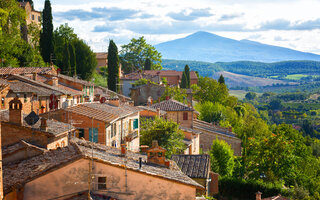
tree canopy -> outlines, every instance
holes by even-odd
[[[114,40],[110,40],[108,50],[108,88],[113,91],[117,92],[117,85],[119,82],[119,61],[118,50],[116,44],[112,41]]]
[[[131,39],[130,43],[125,45],[121,45],[120,57],[121,63],[125,72],[131,72],[136,70],[143,69],[146,59],[149,58],[151,62],[152,69],[154,69],[158,70],[162,69],[161,64],[161,55],[152,45],[148,44],[143,36],[141,38],[135,39],[136,38]]]
[[[47,63],[51,61],[51,57],[54,51],[53,40],[53,30],[52,17],[52,13],[51,4],[49,0],[45,0],[45,3],[44,8],[42,14],[42,29],[40,37],[40,48],[43,59]]]
[[[170,121],[165,120],[157,117],[154,120],[148,119],[141,120],[141,127],[140,132],[141,136],[140,140],[141,144],[151,146],[153,140],[157,140],[159,145],[167,150],[166,155],[167,157],[171,157],[172,154],[178,154],[185,150],[185,145],[183,141],[184,136],[177,123],[170,120]]]

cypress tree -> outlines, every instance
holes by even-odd
[[[69,76],[72,76],[77,75],[76,68],[76,58],[74,46],[72,42],[69,42],[69,48],[68,48],[70,55],[70,64],[71,70]]]
[[[151,62],[149,58],[148,57],[145,61],[144,68],[144,70],[151,70]]]
[[[182,75],[180,86],[180,88],[187,88],[187,77],[185,71],[184,71]]]
[[[116,44],[112,41],[114,40],[110,40],[108,50],[108,88],[113,91],[117,92],[117,84],[119,81],[119,61],[118,50]]]
[[[49,61],[50,63],[50,57],[53,52],[53,30],[52,17],[52,13],[51,4],[49,0],[46,0],[42,14],[42,30],[40,34],[40,50],[44,61],[48,63]]]
[[[184,70],[186,77],[186,88],[190,88],[190,69],[188,65],[186,65],[184,69]]]
[[[223,75],[221,74],[218,80],[219,83],[221,84],[225,84],[225,81]]]
[[[65,42],[63,54],[63,67],[62,72],[63,74],[70,75],[71,73],[70,57],[70,54],[68,46],[69,46],[68,43],[69,42]]]

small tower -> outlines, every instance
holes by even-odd
[[[9,122],[19,125],[23,125],[23,112],[22,108],[23,108],[22,104],[18,97],[15,97],[14,99],[9,102]]]
[[[157,140],[153,140],[152,143],[152,147],[147,150],[147,163],[151,163],[164,166],[169,167],[170,164],[168,160],[167,162],[165,159],[165,154],[166,150],[158,145],[158,141]]]

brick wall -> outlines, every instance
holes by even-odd
[[[192,128],[192,124],[193,116],[192,111],[171,111],[167,111],[167,119],[172,120],[178,123],[182,126],[188,128]],[[186,112],[188,115],[188,120],[183,120],[183,113]]]

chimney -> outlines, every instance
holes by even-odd
[[[147,151],[149,148],[149,146],[147,145],[141,145],[140,148],[140,152],[143,153],[147,152]]]
[[[170,162],[166,161],[165,158],[165,154],[166,150],[158,145],[158,141],[157,140],[153,140],[152,143],[152,147],[147,150],[147,163],[150,163],[160,165],[165,167],[169,167],[170,166]]]
[[[160,117],[161,115],[160,108],[157,108],[157,116]]]
[[[112,98],[108,100],[108,103],[111,105],[118,107],[120,106],[120,102],[119,98]]]
[[[231,125],[228,129],[229,132],[232,132],[232,128]]]
[[[23,125],[23,115],[22,104],[18,97],[15,97],[14,99],[9,102],[9,122],[19,125]]]
[[[141,169],[142,165],[142,159],[143,158],[139,157],[139,169]]]
[[[53,76],[49,82],[49,85],[56,86],[57,88],[58,84],[58,78]]]
[[[256,194],[256,200],[261,200],[261,194],[262,194],[259,190]]]
[[[161,99],[162,98],[158,97],[158,103],[160,103]]]
[[[124,157],[125,157],[126,153],[126,144],[121,144],[121,156]]]
[[[34,72],[32,78],[34,81],[37,81],[37,74],[38,73]]]
[[[47,124],[47,119],[42,117],[41,119],[40,130],[46,132],[47,132],[48,127]]]

